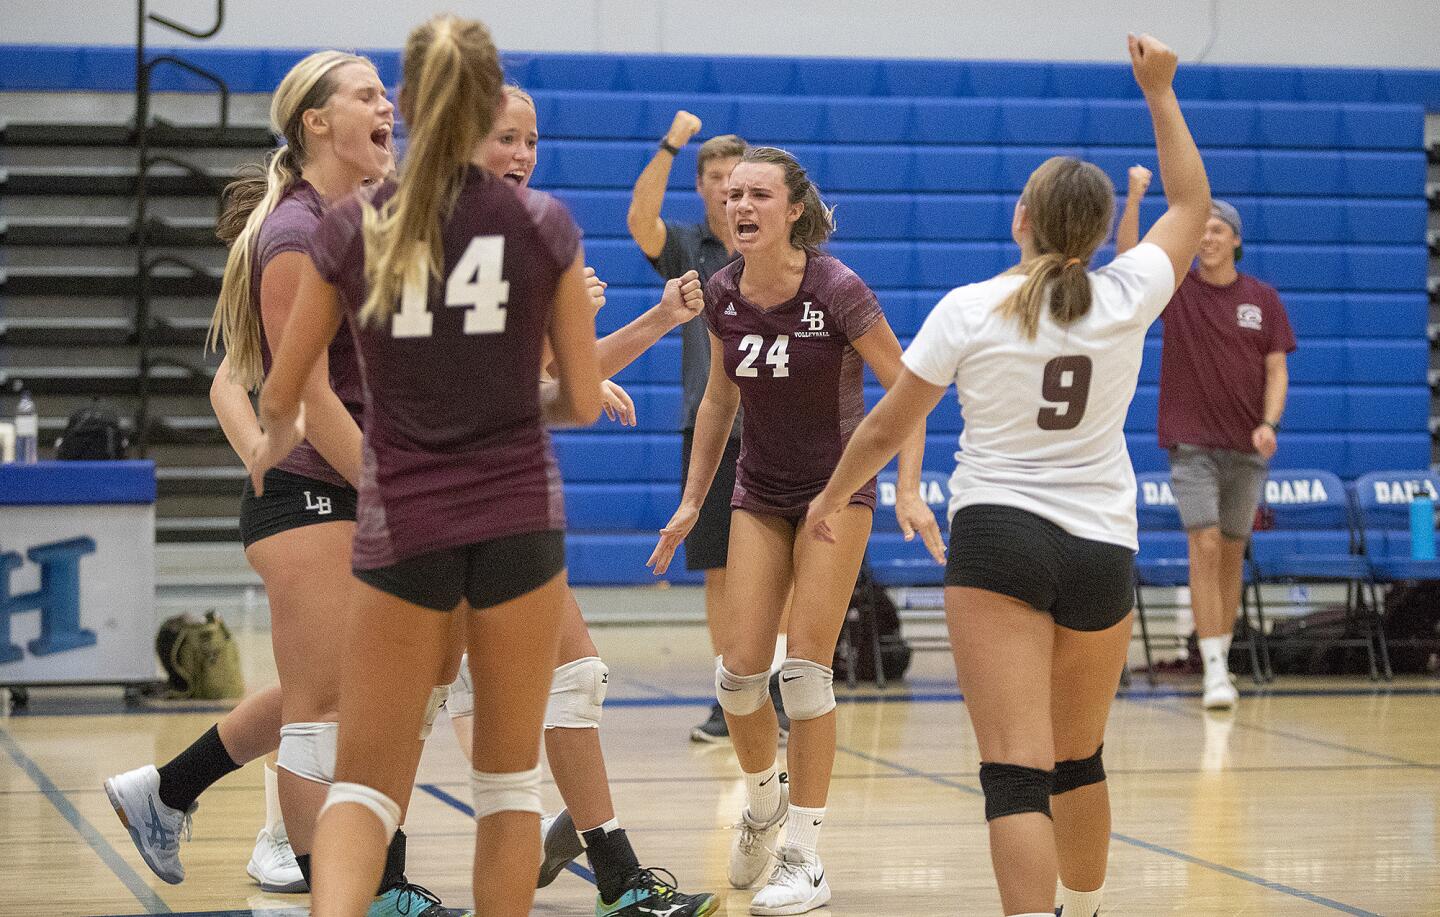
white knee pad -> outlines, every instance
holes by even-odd
[[[473,690],[470,673],[468,667],[468,654],[462,656],[459,672],[454,682],[449,686],[445,706],[449,715],[453,718],[458,716],[473,717],[474,709]]]
[[[544,722],[545,728],[598,728],[608,687],[608,668],[599,657],[585,657],[557,667],[554,672]]]
[[[333,722],[303,723],[282,725],[276,765],[297,776],[319,783],[332,784],[334,780],[337,752],[338,724]]]
[[[808,660],[796,658],[786,658],[779,671],[779,687],[787,714],[793,720],[808,720],[822,716],[835,709],[836,703],[833,688],[833,669]]]
[[[432,732],[434,722],[441,708],[445,703],[448,697],[450,689],[449,685],[434,686],[428,699],[419,735],[421,741],[427,740]]]
[[[472,770],[471,782],[476,820],[498,812],[508,811],[529,812],[543,814],[540,789],[542,774],[541,766],[537,764],[533,769],[521,772],[501,773],[484,773]]]
[[[393,837],[399,826],[401,814],[401,806],[382,792],[362,784],[352,783],[333,783],[330,788],[325,802],[320,811],[320,817],[332,806],[343,803],[354,803],[369,809],[379,820],[386,833],[387,842]]]
[[[769,676],[768,670],[752,675],[736,675],[725,668],[722,656],[716,660],[716,694],[719,704],[726,712],[739,716],[743,716],[756,712],[769,698],[768,688]]]

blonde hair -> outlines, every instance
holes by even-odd
[[[771,164],[781,167],[789,204],[803,203],[803,211],[791,228],[790,241],[793,246],[816,252],[828,239],[835,229],[833,210],[825,204],[816,185],[810,180],[806,171],[789,152],[774,147],[748,147],[743,152],[741,161],[746,163]]]
[[[1107,236],[1113,216],[1115,192],[1110,179],[1096,165],[1071,157],[1053,157],[1033,171],[1019,200],[1029,215],[1037,255],[1006,272],[1027,275],[1023,284],[996,307],[1000,315],[1017,319],[1027,340],[1037,337],[1041,314],[1047,303],[1052,320],[1065,327],[1087,314],[1091,306],[1091,289],[1087,269],[1088,262]]]
[[[735,134],[725,134],[713,137],[705,141],[699,148],[697,158],[697,177],[703,178],[706,167],[711,160],[738,157],[742,157],[748,148],[747,142]]]
[[[224,345],[232,379],[253,391],[259,387],[263,377],[260,316],[252,303],[252,273],[254,249],[261,226],[286,193],[300,178],[307,156],[302,118],[305,112],[325,105],[338,86],[333,75],[339,67],[357,62],[374,68],[367,58],[337,51],[322,51],[306,56],[285,75],[273,96],[270,111],[270,129],[284,144],[270,154],[263,172],[252,170],[227,186],[222,196],[223,211],[217,222],[217,236],[230,244],[220,292],[207,335],[207,347],[213,351]]]
[[[507,83],[502,86],[503,92],[508,100],[517,100],[525,103],[535,111],[537,108],[536,103],[530,94],[517,84]]]
[[[453,208],[468,164],[478,143],[488,135],[502,98],[503,74],[494,42],[484,24],[447,14],[433,18],[410,33],[405,47],[400,107],[410,126],[406,162],[395,193],[378,210],[367,201],[361,208],[369,295],[358,316],[363,324],[376,325],[391,317],[404,285],[439,276],[443,267],[442,224]]]

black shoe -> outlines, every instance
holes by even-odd
[[[678,891],[674,878],[667,870],[659,869],[669,880],[661,879],[651,869],[641,869],[629,877],[622,893],[615,901],[607,903],[597,894],[596,905],[596,917],[649,917],[662,914],[666,917],[707,917],[715,912],[719,904],[718,897],[709,893],[690,895]]]
[[[729,740],[728,724],[725,719],[723,710],[717,702],[712,707],[709,717],[705,722],[693,728],[690,735],[692,741],[707,743],[721,743]]]
[[[779,671],[771,674],[769,682],[769,690],[779,724],[779,735],[781,743],[787,741],[790,730],[790,719],[785,711],[783,700],[780,690]]]
[[[552,883],[561,871],[571,864],[584,850],[583,843],[575,827],[567,808],[550,820],[542,819],[542,836],[543,856],[536,888],[543,888]]]

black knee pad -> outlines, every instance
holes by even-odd
[[[1018,765],[982,762],[979,773],[981,786],[985,796],[986,820],[990,821],[1003,817],[1030,812],[1036,812],[1051,818],[1050,803],[1055,772]]]
[[[1103,743],[1093,755],[1083,759],[1059,761],[1054,772],[1054,783],[1052,795],[1057,795],[1105,781],[1106,775],[1102,761]]]

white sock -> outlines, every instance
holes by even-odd
[[[266,813],[265,828],[276,841],[288,837],[285,827],[278,795],[278,773],[267,760],[263,766],[264,776],[265,804]]]
[[[1224,637],[1205,637],[1198,640],[1206,676],[1207,678],[1216,677],[1215,672],[1224,673],[1228,671],[1227,656]]]
[[[790,804],[788,813],[785,845],[799,849],[811,855],[816,854],[819,834],[827,808],[809,808]]]
[[[782,633],[777,636],[775,648],[770,669],[771,674],[778,672],[785,660],[787,655],[788,640],[786,634]]]
[[[1224,634],[1220,639],[1222,640],[1223,652],[1226,660],[1228,660],[1233,638],[1233,632]]]
[[[1103,884],[1094,891],[1084,892],[1075,891],[1068,888],[1061,883],[1061,917],[1094,917],[1100,907],[1104,890]]]
[[[597,827],[607,835],[619,829],[618,815]],[[588,844],[585,839],[585,832],[597,830],[593,828],[585,829],[580,829],[577,824],[576,831],[580,838],[582,846],[588,848]]]
[[[772,765],[766,770],[755,774],[745,773],[747,806],[751,818],[762,822],[769,821],[779,809],[781,797],[777,766]]]

